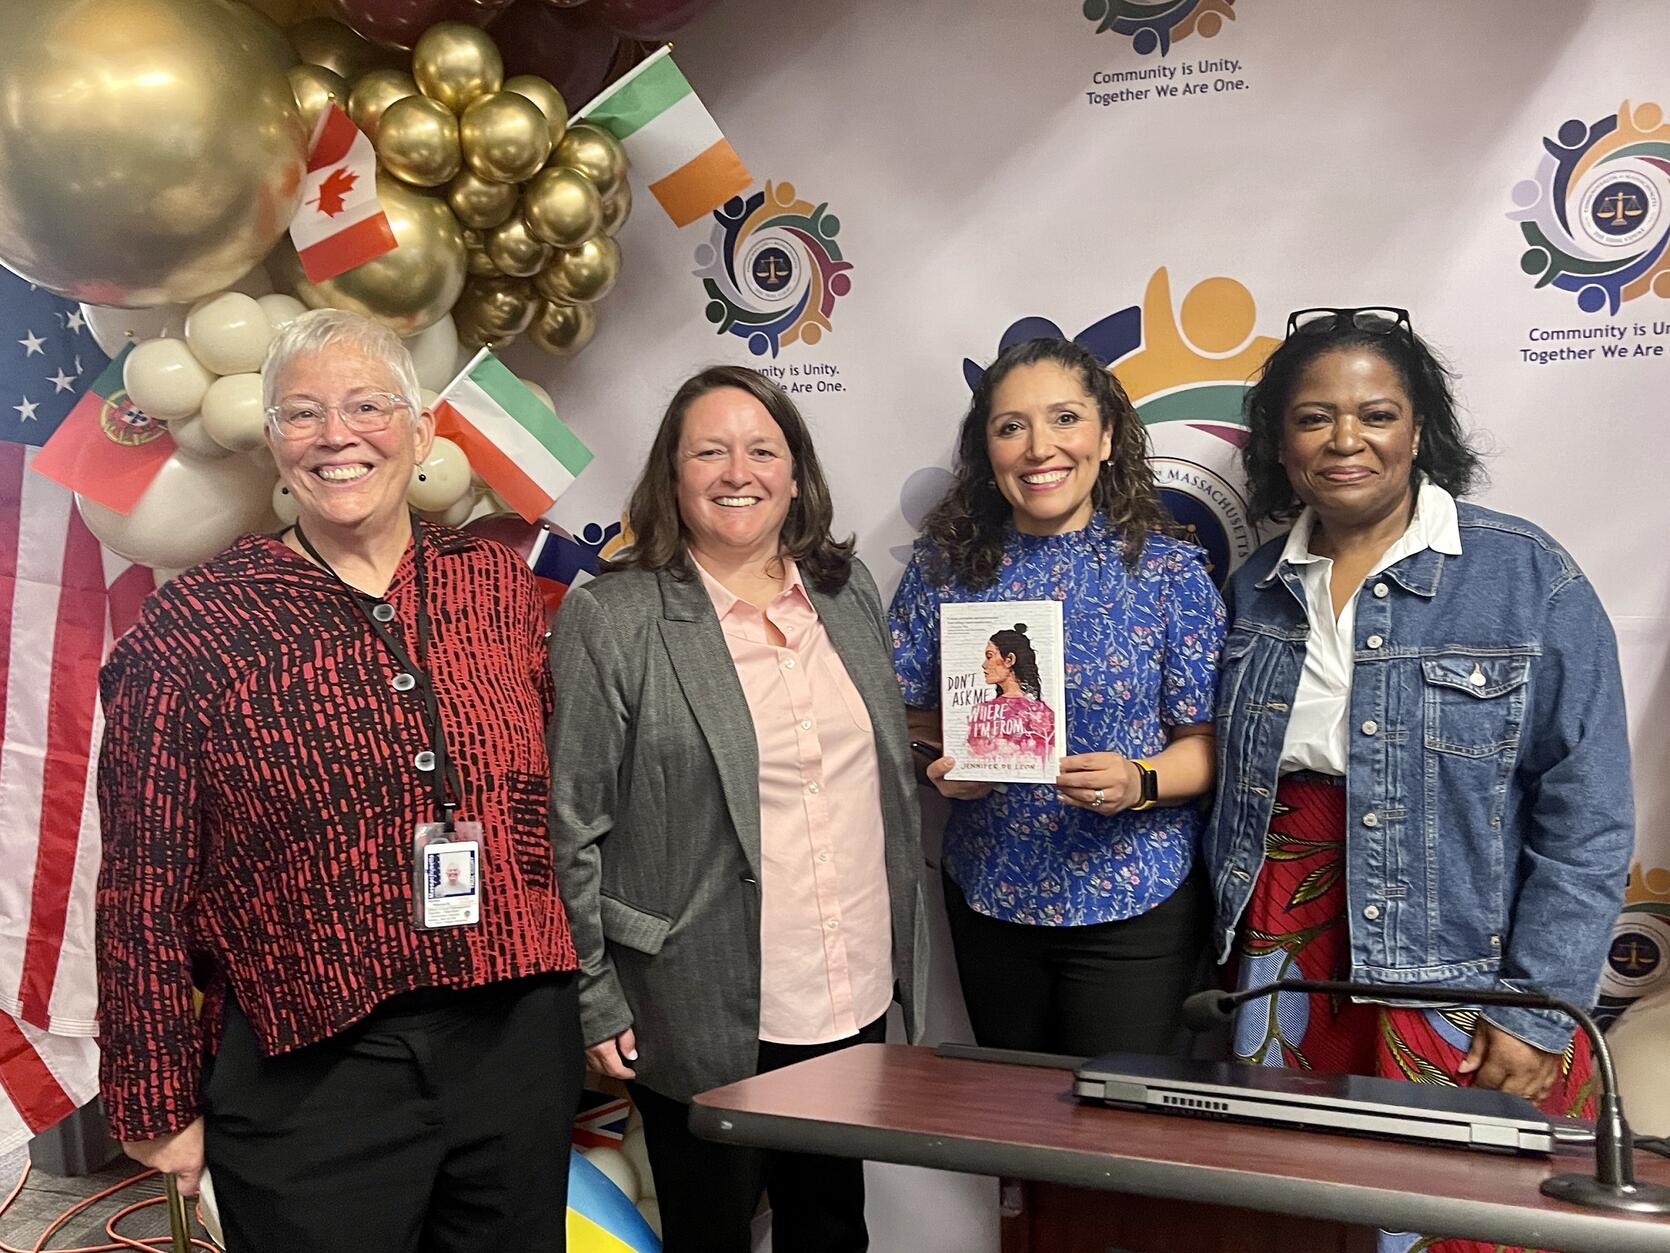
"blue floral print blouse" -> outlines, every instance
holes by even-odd
[[[1085,529],[1057,536],[1037,537],[1010,530],[997,580],[984,590],[930,581],[933,549],[926,539],[919,540],[889,609],[894,665],[907,705],[939,708],[939,607],[942,602],[1054,599],[1062,602],[1066,642],[1067,754],[1107,751],[1146,758],[1167,747],[1169,728],[1213,720],[1217,664],[1225,632],[1224,605],[1205,568],[1203,551],[1182,541],[1150,533],[1135,570],[1125,568],[1120,533],[1099,513]],[[1033,925],[1070,926],[1124,920],[1159,906],[1184,880],[1192,867],[1204,819],[1194,805],[1101,815],[1062,803],[1053,786],[1010,784],[976,801],[954,801],[944,837],[943,866],[976,911],[997,919]]]

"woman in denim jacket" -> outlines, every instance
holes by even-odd
[[[1413,332],[1404,310],[1303,310],[1246,399],[1251,436],[1244,453],[1255,515],[1294,523],[1241,566],[1227,592],[1232,624],[1219,674],[1217,803],[1204,843],[1216,901],[1215,942],[1221,962],[1236,954],[1241,987],[1292,977],[1454,985],[1464,1007],[1466,987],[1536,991],[1592,1005],[1632,846],[1633,815],[1623,696],[1613,631],[1593,588],[1569,555],[1542,530],[1523,520],[1459,501],[1480,475],[1455,413],[1446,370]],[[1417,1010],[1291,994],[1248,1003],[1237,1022],[1234,1049],[1244,1062],[1501,1088],[1563,1114],[1583,1114],[1590,1061],[1585,1040],[1561,1014],[1510,1008]]]

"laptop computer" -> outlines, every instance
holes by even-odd
[[[1074,1070],[1074,1095],[1088,1102],[1223,1120],[1281,1125],[1503,1152],[1546,1153],[1554,1150],[1555,1124],[1527,1100],[1498,1091],[1396,1081],[1390,1079],[1117,1052],[1087,1061]]]

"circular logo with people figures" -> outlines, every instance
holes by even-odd
[[[718,330],[744,339],[753,355],[775,357],[783,346],[798,343],[814,345],[830,330],[836,302],[851,290],[851,263],[845,260],[836,239],[841,224],[825,203],[816,205],[798,196],[793,184],[769,182],[748,197],[734,197],[714,213],[711,238],[696,248],[695,261],[709,299],[705,314]]]
[[[1194,35],[1210,38],[1218,34],[1226,22],[1234,20],[1234,0],[1083,0],[1082,9],[1085,18],[1096,24],[1097,33],[1112,32],[1130,38],[1134,51],[1141,55],[1156,53],[1165,57],[1173,44]]]
[[[1588,123],[1572,118],[1543,140],[1544,153],[1533,177],[1518,182],[1511,191],[1515,207],[1508,217],[1519,222],[1526,246],[1520,267],[1541,286],[1551,286],[1574,293],[1579,310],[1589,313],[1616,313],[1622,303],[1649,294],[1670,299],[1670,131],[1662,107],[1652,102],[1633,105],[1626,101],[1616,113]]]

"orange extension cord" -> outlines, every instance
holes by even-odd
[[[118,1222],[141,1210],[166,1203],[165,1195],[139,1201],[121,1209],[106,1221],[105,1230],[112,1242],[98,1245],[51,1249],[50,1253],[117,1253],[121,1250],[142,1250],[149,1253],[170,1248],[171,1240],[167,1235],[137,1238],[127,1236],[115,1229]],[[62,1227],[83,1210],[125,1189],[158,1176],[157,1171],[146,1171],[79,1201],[51,1222],[30,1249],[22,1249],[0,1241],[0,1253],[49,1253],[48,1241]],[[26,1164],[14,1188],[0,1203],[0,1216],[4,1215],[23,1190],[32,1169]],[[191,1242],[193,1248],[219,1253],[216,1246],[207,1241],[194,1238]]]

